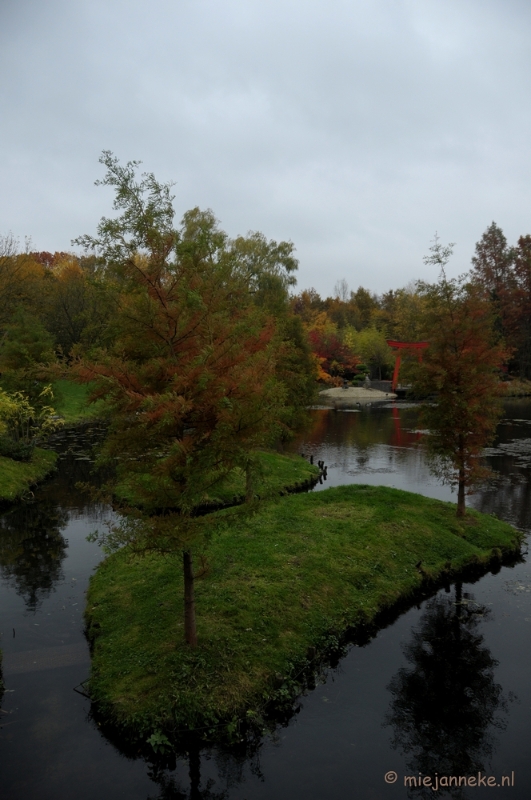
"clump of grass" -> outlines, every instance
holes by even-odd
[[[31,486],[42,480],[54,469],[57,456],[53,451],[35,448],[29,461],[23,462],[0,456],[0,501],[13,501],[22,496],[29,490]]]
[[[482,564],[518,547],[521,536],[509,524],[471,510],[463,521],[456,518],[454,505],[389,488],[356,485],[336,488],[315,494],[293,495],[266,506],[256,517],[231,525],[212,537],[207,554],[210,571],[196,586],[199,646],[192,650],[183,643],[181,559],[153,556],[136,559],[125,549],[104,560],[90,583],[86,616],[89,633],[94,645],[90,692],[107,719],[145,738],[154,731],[211,728],[228,722],[229,731],[239,719],[259,719],[265,704],[288,690],[290,680],[306,661],[310,648],[319,650],[330,636],[374,620],[378,613],[418,590],[423,582],[455,574],[471,563]],[[222,522],[225,511],[211,515],[213,528]]]

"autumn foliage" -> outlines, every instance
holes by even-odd
[[[150,513],[132,513],[113,532],[115,543],[128,543],[137,552],[154,551],[182,555],[185,593],[185,638],[192,647],[196,645],[193,556],[201,552],[205,519],[196,513],[210,491],[237,466],[246,472],[250,507],[252,503],[252,478],[256,448],[273,441],[286,423],[285,401],[291,387],[279,377],[276,359],[290,347],[265,305],[254,301],[266,277],[281,290],[283,275],[294,267],[289,243],[270,244],[255,235],[231,246],[212,213],[194,209],[184,215],[181,230],[175,230],[169,185],[159,184],[150,173],[137,180],[135,161],[123,166],[107,151],[100,160],[108,170],[102,182],[116,189],[115,210],[123,212],[117,218],[101,220],[97,237],[84,236],[77,240],[104,262],[114,311],[108,345],[78,359],[75,370],[79,380],[97,383],[93,398],[105,398],[112,414],[104,453]],[[261,271],[257,251],[264,261],[264,247],[271,256]]]
[[[437,284],[418,286],[426,302],[423,322],[429,346],[424,352],[423,361],[413,368],[414,388],[419,395],[432,395],[422,408],[423,423],[429,430],[426,442],[433,472],[444,482],[456,487],[458,491],[457,515],[462,516],[465,512],[465,496],[489,474],[480,457],[485,446],[492,441],[501,411],[500,399],[502,394],[500,370],[508,354],[495,329],[493,309],[481,290],[463,277],[459,279],[447,279],[444,268],[452,252],[452,246],[443,248],[436,238],[428,263],[438,264],[441,268],[441,277]]]

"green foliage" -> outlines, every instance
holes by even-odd
[[[27,442],[23,440],[16,441],[10,437],[5,435],[0,437],[0,456],[12,459],[16,461],[29,461],[33,453],[34,446],[34,442]]]
[[[53,338],[37,319],[23,310],[18,310],[13,316],[10,322],[6,327],[0,348],[0,369],[4,378],[4,373],[9,373],[20,370],[25,372],[37,368],[42,368],[52,363],[54,359]]]
[[[155,753],[163,753],[171,749],[170,741],[168,739],[162,732],[157,730],[146,740],[148,744],[152,747]]]
[[[301,688],[298,672],[309,665],[308,648],[325,649],[350,626],[372,621],[378,612],[418,589],[423,581],[451,575],[470,563],[487,563],[492,556],[515,549],[521,537],[510,525],[473,511],[463,520],[456,519],[454,505],[392,489],[357,485],[334,488],[318,493],[293,495],[266,506],[251,519],[236,519],[229,510],[205,517],[212,529],[222,526],[205,551],[207,568],[197,587],[199,646],[192,651],[181,641],[180,596],[182,581],[180,560],[153,555],[139,560],[123,549],[103,562],[90,582],[86,615],[89,633],[94,645],[90,690],[93,698],[113,722],[133,728],[144,738],[156,729],[168,732],[185,727],[215,726],[235,718],[260,719],[267,701],[285,699],[288,704]]]
[[[31,445],[38,436],[45,436],[52,432],[62,425],[63,421],[57,418],[54,408],[44,404],[47,400],[53,400],[53,394],[51,384],[43,388],[37,397],[39,404],[35,408],[30,402],[27,396],[20,392],[9,394],[0,389],[0,433],[10,438],[16,443],[21,443],[25,445]]]
[[[38,313],[42,300],[42,292],[39,291],[43,276],[42,266],[36,263],[29,252],[20,253],[18,240],[14,238],[11,233],[6,236],[0,235],[0,332],[3,332],[17,310],[22,307],[34,315]]]
[[[383,331],[378,330],[375,326],[370,326],[358,332],[353,328],[349,327],[344,333],[344,340],[355,353],[360,356],[365,364],[358,364],[356,368],[357,372],[365,371],[373,373],[373,377],[382,378],[382,371],[388,369],[393,365],[394,361],[392,350],[387,344],[386,337]]]
[[[113,308],[113,286],[111,280],[106,280],[94,257],[81,257],[65,254],[60,254],[46,273],[42,321],[54,339],[56,347],[67,361],[77,352],[105,343],[109,335],[109,323]]]

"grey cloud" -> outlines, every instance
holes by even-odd
[[[118,0],[106,2],[7,3],[0,12],[0,99],[2,111],[0,230],[31,235],[39,249],[67,249],[71,238],[94,229],[100,216],[110,212],[111,195],[92,183],[102,173],[96,159],[108,147],[122,160],[139,159],[162,180],[174,179],[177,215],[195,205],[212,208],[231,236],[251,229],[294,241],[300,261],[299,287],[313,286],[326,295],[340,277],[378,292],[402,285],[426,272],[421,259],[436,228],[443,239],[458,242],[452,267],[456,273],[468,269],[474,243],[494,218],[511,240],[529,231],[530,160],[528,143],[531,114],[529,95],[531,9],[516,0],[332,0],[328,2],[233,0]]]

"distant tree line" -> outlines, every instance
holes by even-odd
[[[368,374],[372,379],[390,379],[395,358],[385,340],[417,341],[424,336],[426,300],[418,282],[377,295],[360,286],[353,292],[345,279],[337,282],[333,295],[323,298],[314,288],[293,294],[297,264],[292,243],[269,241],[257,231],[230,241],[211,213],[194,209],[183,216],[182,236],[190,238],[201,230],[207,247],[220,249],[237,262],[239,274],[247,280],[249,297],[274,317],[285,338],[293,343],[291,355],[283,361],[292,371],[298,361],[297,375],[288,379],[294,391],[310,396],[310,385],[316,378],[324,384],[338,385],[346,378],[358,383]],[[111,343],[120,277],[108,254],[104,258],[87,250],[84,255],[62,252],[19,252],[16,240],[10,235],[0,238],[0,370],[5,378],[14,368],[26,370],[57,360],[68,363],[75,357]],[[467,280],[483,292],[493,309],[496,331],[507,352],[509,374],[531,380],[531,235],[521,236],[515,246],[509,246],[502,230],[493,222],[478,241]],[[15,388],[28,390],[28,382],[18,383]]]

